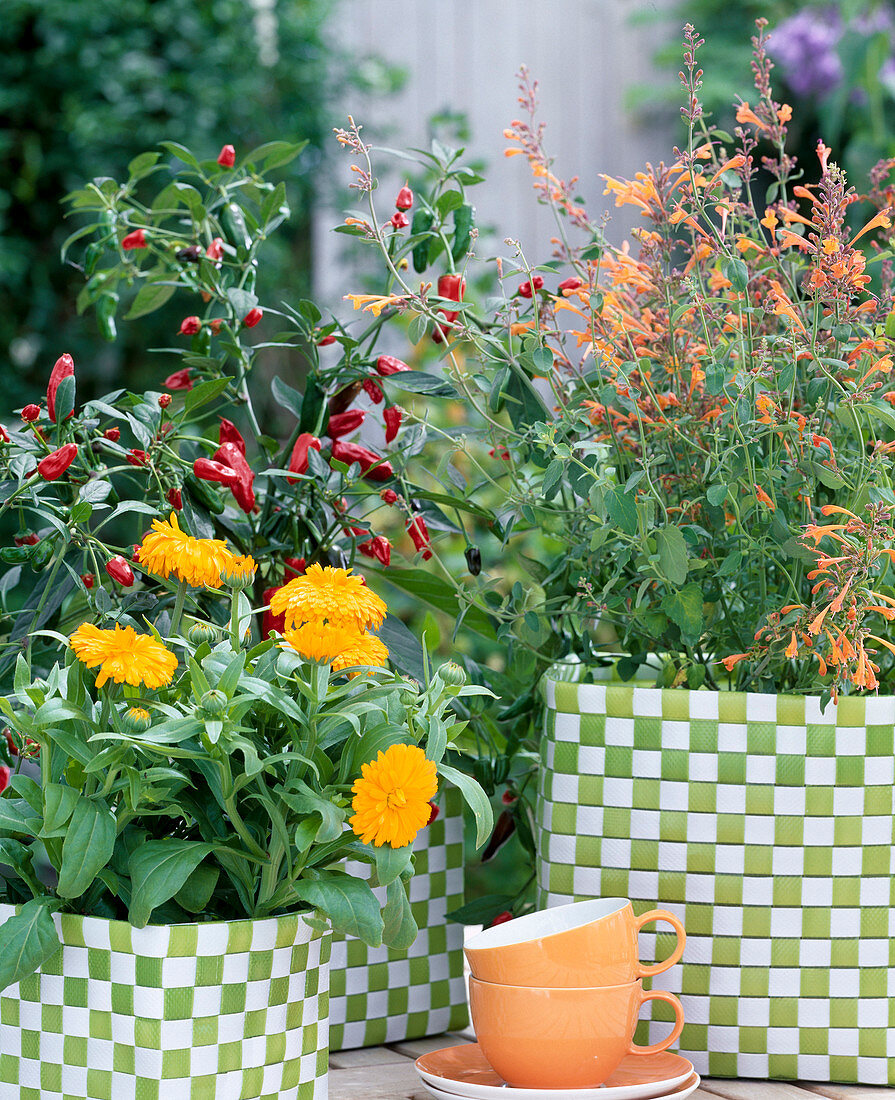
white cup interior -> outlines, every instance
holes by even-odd
[[[466,945],[469,950],[496,948],[518,944],[558,934],[608,916],[619,911],[630,903],[625,898],[604,898],[581,902],[576,902],[526,915],[487,929],[470,939]]]

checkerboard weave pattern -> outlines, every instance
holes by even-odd
[[[422,1037],[465,1026],[468,1020],[463,968],[463,926],[445,920],[447,913],[463,905],[463,821],[461,796],[455,788],[446,788],[439,796],[440,816],[418,835],[414,847],[416,873],[410,883],[411,908],[420,932],[409,951],[369,948],[357,939],[333,936],[331,971],[331,1047],[333,1051]],[[360,876],[369,874],[369,866],[352,862],[347,869]],[[375,891],[384,905],[384,890]]]
[[[326,1100],[328,1056],[328,960],[331,937],[313,932],[298,915],[265,920],[135,928],[126,923],[63,914],[55,918],[64,946],[39,972],[0,992],[0,1097],[31,1100]],[[10,906],[0,905],[0,922],[15,912]]]
[[[653,982],[680,995],[688,1022],[679,1045],[701,1074],[895,1085],[895,901],[893,813],[895,698],[849,697],[821,713],[816,699],[773,695],[662,690],[631,685],[547,681],[547,716],[538,796],[539,900],[547,906],[599,895],[629,897],[638,913],[661,905],[682,918],[689,936],[683,962]],[[640,935],[643,959],[669,955],[673,937],[661,932]],[[641,1024],[640,1042],[667,1034],[667,1023]]]

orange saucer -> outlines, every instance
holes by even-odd
[[[476,1100],[560,1100],[652,1100],[659,1097],[680,1098],[690,1095],[698,1082],[691,1062],[681,1056],[667,1052],[646,1056],[628,1055],[600,1087],[547,1090],[540,1088],[528,1089],[509,1086],[489,1065],[476,1042],[447,1048],[423,1055],[414,1063],[424,1083],[444,1094]]]

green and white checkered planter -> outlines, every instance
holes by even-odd
[[[436,799],[441,811],[437,819],[419,833],[414,844],[415,874],[410,883],[411,908],[420,933],[409,951],[397,951],[386,947],[372,949],[356,939],[333,935],[331,974],[331,1049],[336,1050],[375,1045],[430,1035],[465,1026],[468,1020],[463,965],[463,926],[446,920],[446,913],[463,906],[463,829],[462,798],[455,788],[446,788]],[[351,862],[346,869],[360,877],[369,876],[369,866]],[[385,904],[385,891],[376,889],[381,904]]]
[[[848,697],[821,713],[817,698],[660,689],[628,684],[581,684],[548,678],[544,681],[547,709],[537,812],[539,901],[546,906],[603,895],[630,897],[636,912],[663,906],[683,919],[689,937],[682,963],[653,982],[680,995],[687,1021],[679,1046],[701,1074],[895,1085],[895,899],[893,813],[895,697]],[[640,936],[643,958],[668,955],[672,939],[663,933]],[[641,1039],[667,1033],[667,1023],[642,1024]]]
[[[261,920],[134,928],[127,923],[65,914],[54,917],[64,946],[39,972],[0,992],[0,1097],[32,1100],[327,1100],[329,964],[330,936],[312,931],[298,915]],[[0,922],[15,912],[11,906],[0,905]]]

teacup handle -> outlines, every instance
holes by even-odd
[[[678,962],[682,956],[686,942],[686,935],[683,924],[673,913],[663,910],[654,910],[643,914],[635,919],[635,926],[638,933],[645,924],[655,921],[662,921],[671,924],[677,935],[677,943],[671,955],[663,961],[651,966],[645,966],[639,963],[637,965],[637,976],[641,978],[655,976],[667,970]]]
[[[664,1001],[673,1007],[675,1014],[675,1024],[670,1034],[664,1040],[649,1046],[640,1046],[632,1042],[629,1048],[629,1053],[639,1055],[648,1055],[655,1054],[665,1051],[677,1040],[681,1033],[685,1022],[682,1004],[675,995],[665,990],[651,990],[642,993],[641,1006],[647,1001],[652,1000]]]

